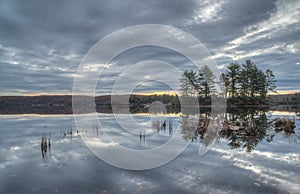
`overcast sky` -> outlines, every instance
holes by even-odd
[[[278,90],[300,90],[300,1],[238,0],[153,0],[149,1],[137,0],[86,1],[60,0],[43,1],[39,0],[1,0],[0,5],[0,72],[1,78],[0,95],[17,95],[37,93],[71,93],[76,71],[82,59],[89,49],[108,34],[125,27],[141,24],[164,24],[179,28],[191,34],[201,41],[214,57],[220,70],[224,72],[224,67],[231,62],[243,63],[245,59],[250,59],[256,64],[263,69],[269,68],[273,70],[278,82]],[[133,58],[137,55],[128,53],[128,58]],[[114,81],[108,70],[106,75]]]

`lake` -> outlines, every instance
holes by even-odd
[[[115,120],[116,115],[100,113],[96,115],[101,123],[101,127],[92,121],[85,125],[75,125],[73,115],[0,115],[0,122],[1,135],[0,140],[0,193],[168,193],[300,193],[300,122],[295,112],[272,111],[274,112],[260,112],[246,114],[227,113],[226,118],[230,121],[229,125],[245,127],[244,119],[252,121],[251,125],[255,130],[240,129],[228,130],[222,130],[216,141],[206,153],[202,155],[198,154],[199,147],[204,147],[205,122],[209,115],[167,114],[157,118],[156,122],[149,122],[148,114],[134,114],[134,118],[137,122],[149,124],[141,129],[132,129],[131,133],[126,133]],[[125,170],[108,164],[93,154],[82,139],[84,137],[103,137],[103,131],[121,145],[131,149],[142,150],[147,150],[165,143],[176,134],[189,143],[186,149],[173,160],[162,166],[147,170]],[[274,128],[275,118],[288,119],[295,121],[294,133]],[[196,121],[204,121],[201,127],[194,127],[188,123],[196,117]],[[89,115],[77,115],[76,117],[82,119],[89,119]]]

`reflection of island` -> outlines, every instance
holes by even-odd
[[[245,148],[247,152],[251,152],[262,140],[266,139],[267,142],[271,142],[276,133],[283,132],[287,134],[295,133],[295,122],[287,118],[283,118],[267,119],[266,112],[262,110],[248,109],[245,111],[238,109],[232,110],[225,115],[225,120],[221,127],[219,131],[219,138],[225,138],[229,141],[228,145],[233,149],[241,148]],[[182,127],[181,131],[183,138],[187,141],[195,142],[198,141],[205,145],[208,145],[212,139],[207,138],[207,134],[209,123],[213,120],[210,117],[209,111],[205,113],[196,115],[188,114],[182,114]]]

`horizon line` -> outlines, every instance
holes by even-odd
[[[4,94],[0,95],[1,97],[4,96],[71,96],[74,94],[70,93],[49,93],[45,92],[47,93],[34,93],[16,94]],[[145,92],[131,93],[134,95],[146,95],[144,96],[151,95],[156,95],[161,96],[167,94],[173,96],[174,96],[177,94],[173,91],[159,91],[155,92]],[[269,95],[283,95],[300,93],[300,90],[283,90],[282,91],[278,91],[275,93],[273,92],[267,94]],[[100,95],[95,95],[98,96],[107,96],[112,94],[98,94]],[[83,94],[76,94],[79,95],[93,96],[94,95],[89,95],[82,93]],[[117,95],[129,95],[127,94],[114,94]]]

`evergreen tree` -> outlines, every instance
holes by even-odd
[[[276,92],[276,82],[275,77],[272,71],[273,70],[267,69],[265,73],[266,79],[266,90],[267,92],[271,91],[272,92]]]
[[[190,86],[190,82],[187,76],[186,77],[186,72],[188,71],[185,71],[182,75],[180,79],[181,84],[180,87],[179,91],[181,91],[183,97],[187,97],[189,96]]]
[[[240,65],[236,63],[231,63],[227,68],[228,70],[227,77],[229,80],[229,84],[228,82],[230,90],[228,92],[231,94],[228,96],[235,97],[237,89],[238,89],[238,80],[240,72]],[[226,80],[225,83],[226,85]]]
[[[212,93],[216,91],[215,86],[215,80],[216,78],[214,74],[211,69],[207,66],[206,65],[202,67],[199,73],[199,79],[202,86],[202,90],[201,92],[204,96],[205,99],[208,99]]]
[[[192,96],[196,95],[197,97],[199,92],[200,86],[200,84],[198,82],[197,72],[195,72],[192,70],[188,71],[187,72],[186,70],[185,75],[188,79],[190,84],[190,92]]]
[[[226,75],[228,74],[222,73],[221,76],[222,81],[223,79],[224,84],[224,88],[222,88],[222,90],[225,94],[225,98],[227,98],[229,96],[229,92],[231,84],[231,79],[230,81],[229,76]]]

